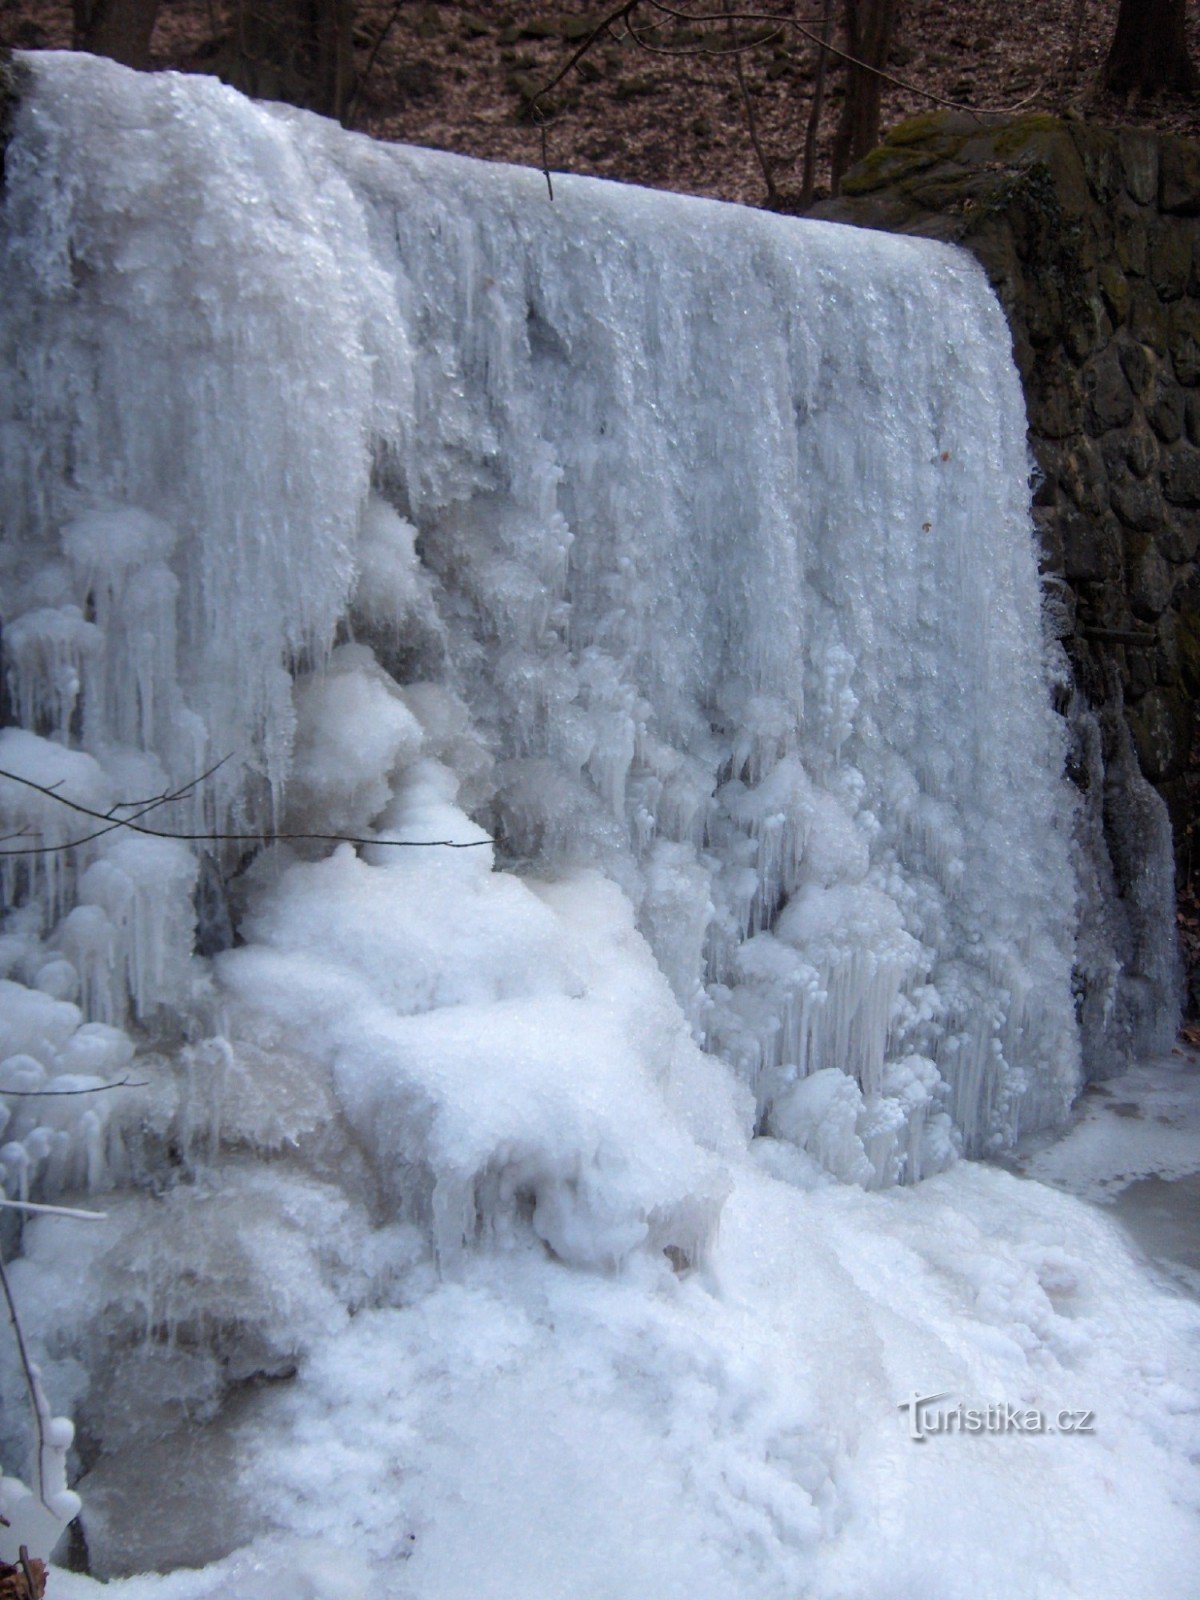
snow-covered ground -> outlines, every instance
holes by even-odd
[[[1153,791],[1126,777],[1149,844],[1136,907],[1144,966],[1125,971],[1131,934],[1062,772],[1068,734],[1049,703],[1062,652],[1044,647],[1021,398],[1000,311],[977,267],[952,250],[572,179],[563,181],[370,143],[201,79],[139,77],[97,60],[32,59],[6,156],[0,314],[4,657],[17,726],[1,729],[0,1175],[15,1199],[93,1196],[104,1222],[34,1216],[9,1273],[50,1403],[80,1425],[50,1422],[42,1458],[51,1510],[64,1462],[77,1469],[92,1563],[129,1600],[366,1595],[408,1600],[1158,1599],[1196,1594],[1197,1304],[1161,1282],[1090,1201],[961,1157],[1064,1122],[1089,1041],[1108,1058],[1174,1031],[1169,827]],[[11,1472],[28,1432],[15,1354],[3,1347],[0,1460]],[[50,1538],[29,1494],[0,1476],[1,1544]],[[963,1431],[913,1438],[913,1397],[956,1410]],[[55,1600],[97,1595],[92,1580],[55,1571]],[[1088,977],[1081,1039],[1072,974]]]
[[[859,1600],[1182,1598],[1197,1595],[1198,1307],[1158,1286],[1096,1206],[994,1168],[965,1163],[912,1189],[872,1194],[803,1173],[794,1153],[764,1142],[739,1164],[710,1264],[681,1275],[645,1259],[616,1276],[583,1274],[530,1249],[472,1259],[451,1283],[419,1272],[392,1305],[367,1309],[315,1340],[296,1377],[251,1394],[228,1423],[138,1446],[96,1471],[96,1505],[113,1513],[101,1555],[180,1559],[238,1544],[252,1527],[274,1531],[206,1570],[109,1586],[109,1594],[158,1600],[215,1595],[365,1594],[440,1600],[633,1600],[651,1594],[705,1600],[814,1596]],[[1094,1412],[1094,1433],[957,1434],[914,1442],[902,1404],[915,1394],[947,1396],[943,1405],[1038,1407],[1054,1425],[1061,1410]],[[92,1582],[55,1573],[61,1600],[92,1600]]]

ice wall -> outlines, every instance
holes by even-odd
[[[210,1127],[224,1076],[310,1059],[309,1103],[328,1093],[366,1151],[372,1203],[408,1206],[434,1230],[443,1257],[506,1217],[579,1262],[615,1260],[646,1241],[693,1256],[711,1230],[724,1191],[712,1151],[746,1122],[796,1143],[836,1175],[875,1185],[907,1180],[1061,1118],[1080,1075],[1071,975],[1076,914],[1061,725],[1048,708],[1021,403],[1003,318],[978,269],[952,249],[600,183],[538,174],[370,142],[199,78],[135,77],[96,59],[30,57],[7,158],[0,307],[4,661],[11,726],[0,733],[6,903],[3,1072],[36,1083],[121,1067],[131,1026],[209,1088],[176,1088],[160,1119]],[[8,1185],[123,1171],[113,1100],[56,1131],[26,1098],[0,1152]],[[292,841],[253,859],[253,838],[273,830],[467,845],[459,852]],[[154,830],[238,837],[191,844],[109,828],[111,816]]]

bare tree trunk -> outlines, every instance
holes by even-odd
[[[354,60],[352,34],[354,15],[354,0],[317,0],[313,19],[315,108],[340,121],[345,119],[354,85]]]
[[[1148,98],[1166,90],[1193,95],[1200,83],[1187,49],[1185,23],[1186,0],[1121,0],[1115,33],[1102,74],[1103,87],[1112,92],[1138,98]]]
[[[220,77],[253,97],[282,100],[343,121],[351,106],[355,79],[353,45],[354,0],[236,0],[233,30],[217,66]]]
[[[891,45],[897,0],[845,0],[844,20],[848,54],[856,59],[846,64],[846,93],[834,143],[832,163],[832,193],[838,194],[842,176],[849,166],[867,154],[879,140],[881,81],[877,70],[885,66]]]
[[[778,194],[771,162],[760,139],[752,97],[746,77],[741,53],[737,46],[737,36],[734,19],[734,0],[725,0],[728,34],[733,52],[733,62],[747,124],[748,133],[766,185],[766,204],[769,208],[777,202]]]
[[[149,63],[150,43],[161,0],[73,0],[74,47],[94,54],[106,56],[133,68],[145,68]]]
[[[1074,12],[1070,45],[1064,69],[1064,83],[1070,86],[1078,72],[1083,25],[1086,16],[1087,0],[1074,0]]]

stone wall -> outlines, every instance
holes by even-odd
[[[979,257],[1007,312],[1029,413],[1035,503],[1052,630],[1063,640],[1075,683],[1098,714],[1107,772],[1118,770],[1131,741],[1137,764],[1170,809],[1179,882],[1200,881],[1200,743],[1196,708],[1200,699],[1200,192],[1200,142],[1143,132],[1106,130],[1039,115],[1003,121],[941,112],[907,121],[846,178],[843,197],[817,207],[816,216],[958,242]],[[1122,895],[1136,896],[1144,841],[1120,835],[1121,795],[1106,796],[1104,826]]]

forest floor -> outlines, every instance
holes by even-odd
[[[546,137],[528,115],[528,97],[556,77],[601,11],[592,0],[503,0],[497,4],[417,3],[413,0],[358,0],[355,45],[361,87],[349,121],[372,135],[494,159],[537,165],[754,204],[766,197],[764,174],[748,133],[746,105],[752,105],[762,148],[779,192],[796,195],[815,74],[815,46],[790,26],[741,56],[746,93],[741,92],[734,60],[701,54],[663,56],[646,45],[688,49],[721,41],[723,30],[642,31],[655,15],[649,3],[636,14],[642,45],[619,23],[554,92]],[[898,0],[898,25],[887,68],[897,81],[884,88],[883,127],[944,101],[978,111],[1048,111],[1095,120],[1200,134],[1200,102],[1170,98],[1133,105],[1096,94],[1097,75],[1113,31],[1118,0],[1032,0],[1019,7],[1000,0]],[[151,46],[156,66],[209,71],[227,56],[238,0],[164,0]],[[70,47],[72,0],[0,0],[0,45],[34,48]],[[827,190],[832,135],[843,93],[840,71],[832,70],[817,142],[818,197]],[[822,2],[757,1],[745,11],[812,22]],[[1193,57],[1200,63],[1200,7],[1188,6]],[[722,8],[687,0],[677,8],[697,15]]]

